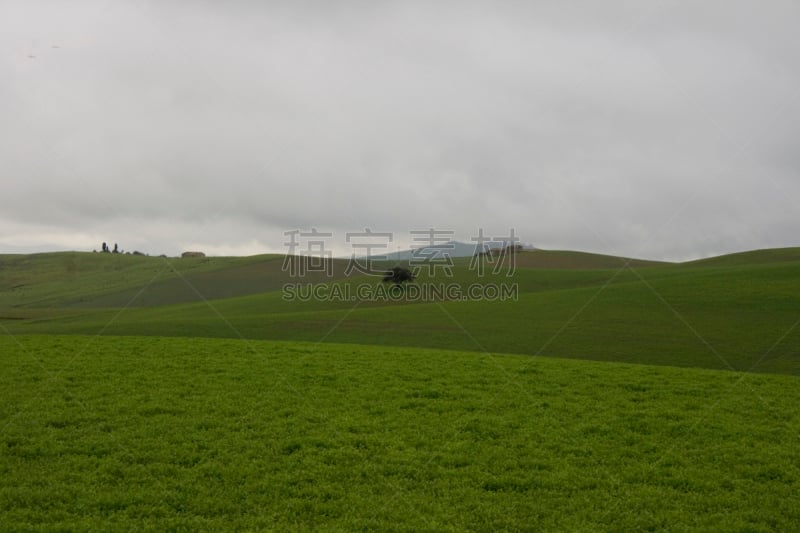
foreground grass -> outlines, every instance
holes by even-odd
[[[369,529],[373,530],[548,529],[615,530],[657,529],[790,530],[800,521],[798,449],[800,387],[796,377],[763,375],[402,348],[278,342],[140,337],[4,337],[0,338],[0,527],[11,530]]]

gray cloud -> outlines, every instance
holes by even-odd
[[[408,245],[408,230],[430,227],[453,230],[466,241],[482,227],[497,235],[513,226],[524,240],[541,246],[680,259],[751,248],[796,245],[798,161],[793,142],[798,133],[798,39],[792,25],[799,11],[792,3],[708,2],[703,4],[622,2],[580,5],[521,2],[160,2],[126,3],[81,1],[69,3],[7,1],[0,8],[0,176],[0,251],[98,247],[100,240],[116,240],[129,249],[176,253],[189,246],[224,253],[283,251],[284,230],[313,227],[335,232],[338,253],[345,253],[344,233],[367,228],[397,232],[396,245]]]

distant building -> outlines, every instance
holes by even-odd
[[[190,257],[198,258],[202,258],[206,257],[204,253],[199,251],[187,251],[182,253],[182,258],[192,258]]]

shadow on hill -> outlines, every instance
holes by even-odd
[[[280,290],[285,283],[319,283],[344,278],[348,261],[340,259],[324,260],[311,259],[307,257],[291,256],[287,259],[279,256],[253,263],[210,271],[192,272],[179,275],[150,284],[92,298],[68,302],[67,306],[78,307],[147,307],[196,302],[206,299],[218,299],[252,295]]]
[[[516,253],[514,257],[506,256],[503,261],[515,261],[516,266],[523,268],[542,269],[579,269],[583,270],[600,269],[618,269],[627,265],[636,268],[670,265],[672,263],[637,259],[614,256],[573,251],[556,251],[540,250],[528,250]]]

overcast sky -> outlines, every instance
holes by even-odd
[[[487,236],[507,235],[511,227],[524,242],[548,249],[574,249],[678,261],[746,249],[800,245],[800,91],[800,7],[793,1],[616,2],[452,1],[74,1],[1,0],[0,11],[0,252],[99,249],[102,240],[153,255],[198,249],[214,255],[284,252],[285,231],[316,229],[333,234],[328,244],[338,255],[349,254],[345,233],[370,230],[394,232],[391,250],[412,245],[410,231],[435,228],[466,242],[482,228]]]

